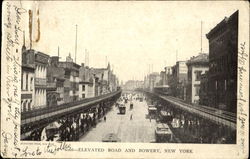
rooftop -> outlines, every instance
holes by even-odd
[[[187,61],[187,65],[195,64],[208,63],[209,62],[209,58],[208,54],[204,53],[201,53],[197,56],[191,57],[190,60]]]
[[[214,35],[222,28],[226,26],[230,21],[236,17],[238,17],[238,12],[239,12],[238,10],[232,14],[229,18],[227,17],[226,17],[219,23],[208,33],[206,35],[207,38],[209,39]]]

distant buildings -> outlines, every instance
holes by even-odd
[[[166,83],[165,81],[166,85],[169,85],[171,81],[173,76],[172,75],[172,67],[171,66],[167,66],[163,69],[165,69],[166,77]]]
[[[125,91],[132,91],[139,88],[143,88],[144,81],[134,80],[130,80],[126,82],[124,83],[126,84],[122,85],[122,89]]]
[[[63,68],[64,70],[64,80],[65,78],[64,85],[64,99],[65,103],[67,103],[75,101],[79,99],[79,71],[80,65],[77,64],[73,62],[73,60],[70,55],[66,58],[66,62],[58,62],[58,67]]]
[[[232,112],[236,112],[237,108],[237,69],[238,39],[238,10],[228,18],[227,17],[218,24],[206,35],[209,41],[209,55],[202,53],[195,57],[193,57],[187,61],[179,61],[173,66],[168,66],[164,68],[164,71],[160,71],[160,75],[155,75],[158,73],[149,74],[144,77],[144,89],[152,91],[156,88],[160,88],[160,86],[168,85],[170,89],[168,93],[172,96],[182,99],[188,103],[204,105]],[[157,82],[155,77],[159,77],[161,79]]]
[[[26,46],[23,46],[22,51],[22,67],[21,90],[21,112],[29,111],[35,109],[43,107],[50,107],[58,105],[65,103],[69,103],[86,98],[89,98],[109,93],[117,90],[118,84],[118,80],[116,76],[110,68],[110,64],[105,68],[95,69],[97,68],[90,68],[82,64],[81,66],[73,62],[70,54],[66,57],[66,61],[59,61],[59,56],[53,56],[51,57],[43,53],[33,50],[26,50]]]
[[[94,76],[91,71],[91,69],[87,66],[86,66],[82,63],[80,68],[79,71],[79,99],[90,98],[95,96],[95,83]]]
[[[98,83],[100,87],[98,88],[100,96],[102,94],[106,94],[117,90],[118,84],[118,80],[116,76],[113,72],[110,67],[110,64],[108,64],[107,68],[93,68],[91,69],[96,79],[97,85]]]
[[[193,57],[189,60],[188,60],[186,64],[188,67],[188,73],[187,75],[188,79],[187,81],[186,100],[188,103],[192,103],[199,104],[200,88],[201,75],[208,72],[209,67],[209,63],[208,54],[206,54],[202,53],[195,57]]]
[[[167,80],[166,82],[167,78],[167,75],[165,71],[161,71],[160,74],[160,80],[159,84],[162,85],[166,85],[166,84]]]
[[[160,85],[160,81],[161,77],[160,79],[160,74],[156,72],[152,72],[154,73],[149,74],[148,78],[149,84],[149,90],[152,91],[153,91],[153,90],[155,86],[159,86]]]
[[[64,97],[64,87],[65,77],[64,79],[65,70],[58,65],[59,63],[59,58],[58,56],[54,56],[50,58],[49,63],[47,70],[47,106],[53,106],[62,104],[65,102]]]
[[[170,81],[169,79],[169,83],[171,91],[173,95],[174,96],[179,98],[184,99],[185,95],[185,86],[187,78],[187,70],[186,61],[178,61],[175,63],[177,64],[172,67],[172,76]]]
[[[236,112],[237,104],[237,70],[238,38],[238,16],[239,12],[237,11],[228,18],[227,17],[214,27],[207,35],[209,42],[209,71],[208,75],[209,95],[209,106],[227,110],[229,111]]]

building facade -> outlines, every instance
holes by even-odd
[[[64,73],[64,80],[65,78],[64,85],[64,101],[67,103],[79,100],[79,70],[81,66],[73,62],[73,60],[70,55],[66,58],[66,62],[58,62],[58,67],[59,67],[63,68],[65,72]]]
[[[35,98],[34,107],[37,108],[46,107],[47,103],[46,97],[47,81],[46,83],[47,77],[47,70],[49,58],[50,57],[46,54],[41,52],[33,51],[35,50],[31,50],[29,51],[34,52],[35,58]]]
[[[161,71],[160,74],[160,85],[166,85],[167,81],[167,75],[165,71]]]
[[[143,88],[144,82],[145,81],[133,80],[130,80],[126,81],[124,85],[122,87],[123,90],[128,91],[132,91],[138,88]]]
[[[149,75],[149,90],[152,91],[155,89],[153,88],[160,85],[160,74],[158,72],[154,72],[150,74]]]
[[[171,83],[172,77],[172,67],[170,66],[168,66],[164,68],[166,75],[166,85],[169,85]]]
[[[79,98],[82,99],[84,98],[82,97],[89,98],[94,97],[95,95],[95,75],[93,69],[94,68],[88,68],[90,67],[86,66],[82,63],[80,68],[79,71]]]
[[[63,68],[58,67],[59,59],[59,57],[57,56],[52,56],[54,57],[50,57],[47,73],[47,90],[46,94],[47,98],[47,106],[54,106],[59,105],[64,103],[64,80],[65,82],[64,76],[65,72]]]
[[[204,73],[201,75],[200,85],[199,98],[199,104],[202,105],[208,106],[209,104],[208,88],[208,72]]]
[[[186,100],[188,103],[199,104],[200,88],[201,75],[208,72],[209,68],[209,63],[208,54],[202,53],[195,57],[193,57],[187,61],[188,71],[188,78],[186,94]]]
[[[209,104],[211,107],[215,107],[221,109],[233,112],[236,112],[237,108],[237,72],[238,66],[237,62],[238,56],[238,16],[239,12],[237,11],[228,18],[227,17],[218,24],[206,35],[209,41],[209,72],[208,76],[209,90],[209,98],[211,99]]]
[[[186,61],[177,61],[175,66],[174,64],[173,68],[172,66],[172,71],[168,71],[169,75],[167,76],[169,77],[168,81],[171,91],[172,95],[181,99],[184,99],[185,101],[185,87],[187,79],[187,70]],[[172,74],[172,75],[170,74],[171,72]]]
[[[23,49],[22,56],[22,68],[21,87],[21,112],[24,112],[32,110],[34,108],[35,90],[35,81],[34,83],[35,77],[35,68],[34,53],[29,51],[30,50]]]

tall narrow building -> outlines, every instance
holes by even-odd
[[[214,107],[232,112],[236,112],[237,108],[237,73],[238,35],[238,17],[239,11],[234,12],[229,18],[225,18],[210,31],[207,35],[209,42],[209,71],[208,75],[209,93],[209,106]]]

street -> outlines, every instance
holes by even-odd
[[[108,112],[106,116],[106,123],[102,117],[101,121],[96,125],[98,126],[91,128],[91,130],[86,134],[79,139],[79,141],[90,141],[88,142],[97,141],[102,141],[102,138],[106,135],[110,133],[112,133],[116,134],[119,139],[123,142],[144,142],[146,143],[155,142],[155,133],[154,135],[156,121],[154,120],[156,119],[147,119],[148,109],[146,101],[141,102],[138,100],[133,100],[134,107],[131,111],[129,107],[130,102],[129,101],[126,105],[125,103],[126,109],[126,114],[119,114],[119,110],[118,107],[112,106],[112,110]],[[132,115],[132,119],[130,119],[131,117]]]

